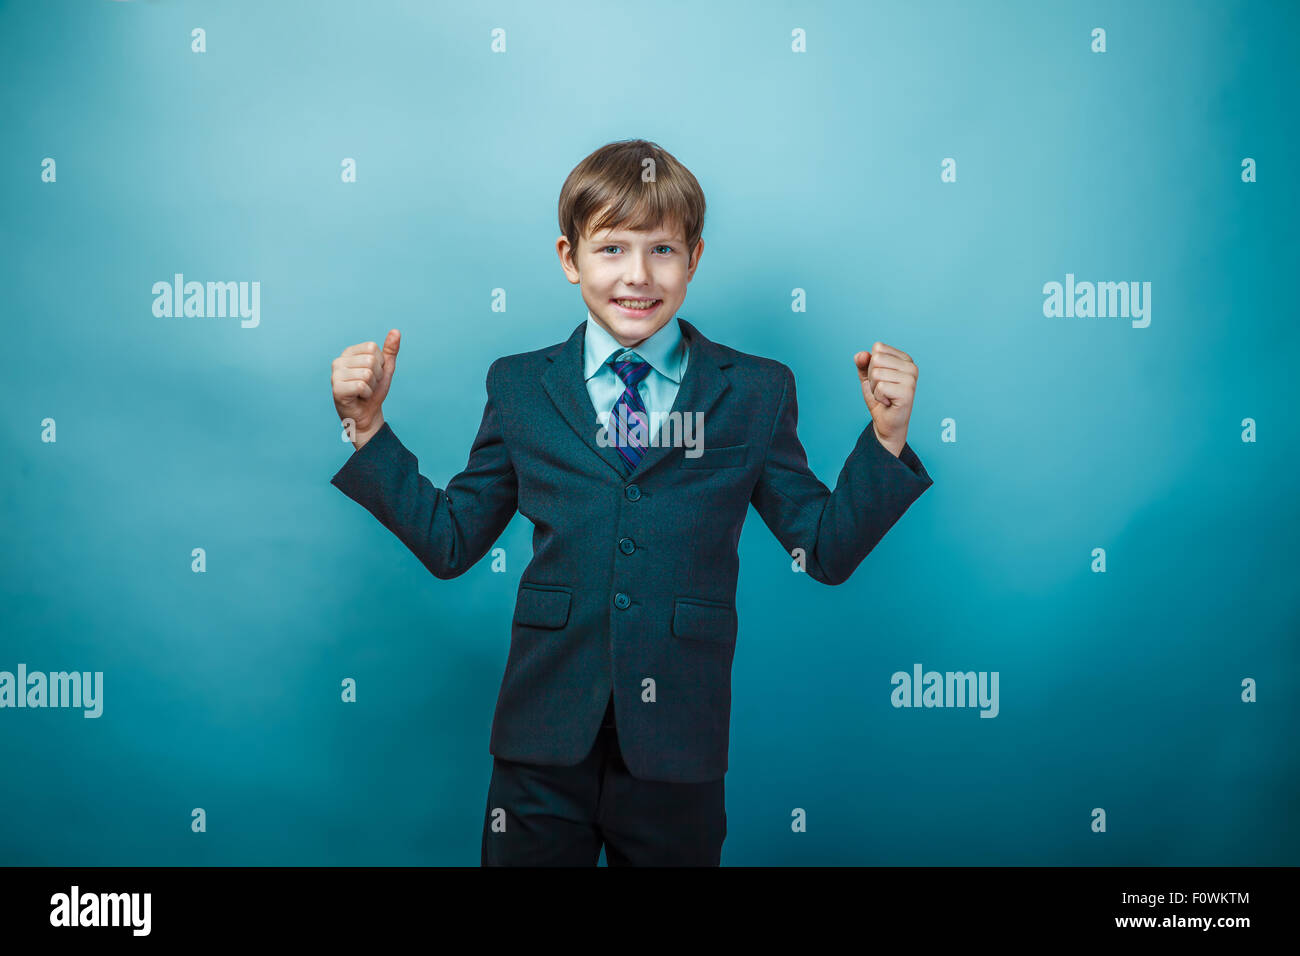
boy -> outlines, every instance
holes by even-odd
[[[831,491],[812,474],[796,432],[797,406],[793,374],[785,365],[712,342],[676,313],[701,258],[705,198],[694,176],[657,144],[632,139],[598,148],[572,171],[560,192],[558,252],[566,277],[581,288],[588,316],[562,344],[496,359],[486,373],[487,405],[465,469],[441,489],[432,485],[381,415],[400,345],[400,333],[348,348],[333,362],[332,385],[337,413],[353,423],[355,452],[330,481],[382,521],[439,579],[462,575],[488,551],[517,510],[534,522],[533,558],[521,574],[506,668],[495,711],[489,748],[494,757],[482,838],[481,864],[595,865],[603,844],[610,865],[718,865],[726,831],[723,779],[727,768],[731,668],[736,638],[737,540],[751,502],[780,543],[819,583],[841,584],[932,481],[905,439],[919,370],[908,355],[881,342],[853,357],[870,417]]]

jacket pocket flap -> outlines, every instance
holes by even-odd
[[[701,454],[695,458],[684,453],[680,463],[680,467],[711,468],[718,468],[742,466],[745,462],[749,445],[745,444],[711,448],[706,445]]]
[[[735,644],[737,630],[737,617],[735,609],[728,605],[696,599],[678,598],[675,602],[672,626],[674,634],[678,637]]]
[[[515,623],[527,626],[553,629],[563,627],[567,622],[570,610],[571,592],[565,589],[547,589],[526,585],[522,585],[519,591],[513,619]]]

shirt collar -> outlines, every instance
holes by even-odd
[[[681,368],[685,350],[684,341],[676,316],[647,339],[631,350],[622,345],[602,326],[597,322],[588,309],[584,340],[584,380],[588,380],[612,357],[625,351],[633,351],[656,371],[680,385],[682,374]]]

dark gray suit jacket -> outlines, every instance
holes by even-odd
[[[880,444],[869,417],[831,492],[810,470],[798,434],[795,380],[787,365],[713,343],[688,322],[678,318],[691,355],[672,411],[703,412],[704,453],[693,459],[682,446],[652,445],[630,476],[615,449],[597,443],[598,423],[581,373],[585,320],[564,343],[497,359],[487,371],[487,405],[465,469],[440,489],[419,473],[418,462],[386,423],[330,480],[373,514],[439,579],[460,576],[486,554],[517,510],[534,523],[532,559],[520,576],[510,646],[491,731],[490,753],[507,760],[559,766],[575,765],[590,752],[612,690],[619,740],[627,767],[637,778],[679,782],[715,781],[727,771],[732,667],[738,623],[735,607],[739,535],[751,503],[788,554],[802,548],[808,575],[823,584],[841,584],[917,498],[934,483],[909,445],[897,458]]]

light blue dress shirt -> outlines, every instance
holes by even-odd
[[[612,409],[626,387],[609,362],[616,360],[645,360],[652,369],[636,387],[649,416],[649,426],[653,429],[672,408],[688,363],[689,347],[683,336],[676,316],[635,348],[624,347],[602,326],[594,319],[588,309],[584,340],[584,378],[599,424],[605,424]]]

